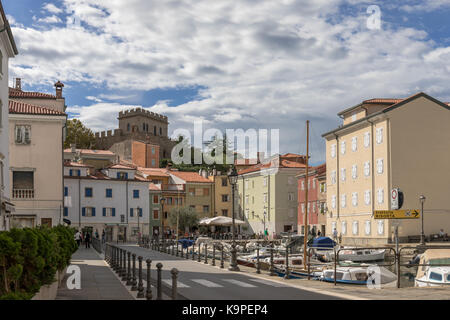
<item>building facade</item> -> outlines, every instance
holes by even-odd
[[[231,186],[228,180],[228,176],[226,174],[222,174],[222,172],[218,172],[214,169],[208,176],[208,178],[213,184],[213,192],[214,196],[212,200],[213,200],[212,207],[213,216],[223,216],[232,217],[232,191]]]
[[[278,235],[283,232],[297,232],[297,213],[298,201],[297,180],[296,176],[305,170],[306,157],[292,154],[287,154],[283,156],[276,156],[271,159],[270,163],[256,165],[238,172],[239,176],[237,187],[238,201],[238,211],[241,218],[245,220],[248,224],[246,232],[251,234],[255,233],[257,234],[262,233],[266,230],[270,236]]]
[[[326,230],[326,218],[325,211],[326,197],[324,177],[326,170],[326,165],[321,165],[319,166],[310,168],[308,175],[308,183],[306,183],[306,173],[303,173],[297,176],[298,178],[298,230],[300,234],[305,235],[305,220],[306,210],[308,210],[308,230],[314,234],[317,234],[319,230],[323,236]],[[306,188],[308,188],[308,204],[306,204]]]
[[[426,195],[424,222],[425,234],[438,233],[440,229],[450,230],[449,212],[450,200],[444,191],[450,188],[450,172],[444,169],[450,162],[450,151],[447,146],[450,136],[450,128],[448,124],[450,117],[449,106],[423,93],[419,93],[405,99],[371,99],[343,111],[339,115],[343,120],[342,126],[322,136],[326,139],[327,187],[328,216],[327,221],[327,233],[331,235],[335,227],[345,243],[356,245],[381,245],[390,242],[394,227],[394,220],[374,220],[373,215],[375,210],[391,210],[390,193],[393,188],[399,187],[404,193],[405,199],[402,209],[420,209],[419,195]],[[399,235],[401,242],[409,236],[421,234],[421,219],[399,221]]]
[[[10,157],[10,180],[11,196],[16,209],[11,218],[11,226],[18,227],[34,227],[40,225],[53,226],[62,223],[63,211],[64,206],[63,199],[63,151],[64,129],[67,118],[65,112],[65,103],[62,94],[62,83],[55,83],[56,95],[22,91],[20,79],[16,79],[16,88],[9,90],[9,129],[10,139],[9,143]]]
[[[8,116],[9,112],[8,108],[9,104],[8,88],[9,74],[9,59],[14,58],[18,52],[12,32],[1,2],[0,3],[0,27],[4,32],[0,32],[0,231],[9,229],[10,225],[10,215],[14,210],[14,206],[11,201],[10,186],[10,174],[9,143],[10,137]]]
[[[123,141],[119,142],[112,145],[109,150],[118,155],[120,160],[129,161],[136,165],[140,167],[149,168],[159,168],[160,162],[160,149],[159,145],[147,143],[130,139]]]
[[[106,241],[136,241],[139,234],[149,234],[149,214],[150,210],[149,191],[149,182],[136,175],[136,169],[119,164],[112,165],[102,170],[98,170],[88,165],[66,161],[64,168],[64,190],[65,198],[64,217],[71,221],[71,226],[91,232],[97,231],[100,235],[105,230]]]

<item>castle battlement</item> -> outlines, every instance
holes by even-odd
[[[167,123],[168,121],[168,117],[163,115],[158,114],[147,110],[145,110],[142,108],[138,107],[138,108],[121,111],[119,113],[119,119],[135,116],[144,116],[148,118],[150,118],[154,120],[163,122]]]
[[[102,138],[106,138],[113,137],[122,136],[122,130],[120,129],[113,129],[115,130],[110,130],[98,132],[95,132],[95,138],[99,139]]]

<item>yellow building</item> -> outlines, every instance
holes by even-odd
[[[327,234],[331,236],[335,227],[345,243],[352,245],[374,245],[385,244],[390,241],[394,227],[394,220],[375,220],[372,213],[376,210],[391,210],[390,189],[398,187],[404,192],[405,200],[402,209],[420,209],[419,196],[423,194],[426,198],[424,222],[425,234],[438,233],[440,229],[450,231],[450,199],[446,193],[450,188],[450,172],[447,168],[450,162],[450,117],[449,106],[423,93],[419,93],[405,99],[374,99],[365,101],[338,114],[343,120],[343,125],[338,128],[323,135],[326,140],[327,186]],[[400,239],[404,241],[408,236],[421,235],[421,219],[417,220],[402,220],[399,229]]]
[[[213,193],[214,195],[212,207],[214,216],[225,216],[232,217],[232,196],[231,185],[228,180],[228,176],[214,170],[211,175],[207,178],[213,182]]]

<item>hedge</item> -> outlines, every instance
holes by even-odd
[[[17,229],[0,232],[0,300],[23,299],[30,299],[40,290],[41,286],[50,284],[54,282],[57,271],[61,271],[70,264],[71,255],[77,250],[77,245],[74,239],[75,229],[60,225],[52,228],[45,227]]]

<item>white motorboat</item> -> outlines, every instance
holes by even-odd
[[[362,265],[357,267],[338,267],[336,270],[336,282],[340,283],[362,285],[368,285],[372,284],[375,285],[378,283],[382,287],[395,287],[397,283],[397,275],[387,269],[386,268],[374,265]],[[334,268],[333,268],[323,270],[322,277],[321,275],[320,280],[328,282],[334,282],[334,278],[335,272]],[[376,272],[380,272],[377,276]]]
[[[420,287],[450,286],[450,266],[438,266],[441,264],[445,264],[450,265],[450,249],[428,249],[421,255],[420,260],[420,265],[429,265],[427,266],[419,266],[415,280],[415,287]]]
[[[385,259],[386,249],[359,249],[355,248],[343,249],[341,248],[338,252],[339,257],[339,261],[367,262],[379,261],[383,261]],[[315,253],[319,260],[326,262],[334,261],[334,251],[329,250],[325,251],[322,250]]]

